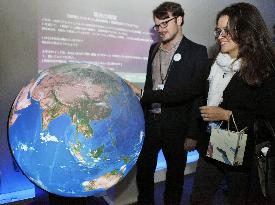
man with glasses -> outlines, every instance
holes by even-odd
[[[154,173],[156,168],[158,153],[162,149],[167,165],[166,179],[164,197],[165,204],[175,205],[180,204],[184,180],[184,171],[186,164],[187,156],[187,152],[194,149],[198,139],[200,131],[199,127],[192,114],[198,112],[198,107],[194,105],[196,98],[202,94],[204,82],[202,76],[205,72],[205,68],[208,61],[206,48],[191,41],[184,37],[182,31],[182,26],[184,22],[184,12],[180,4],[172,2],[164,2],[153,11],[153,15],[155,24],[153,28],[159,34],[160,42],[152,45],[149,52],[146,80],[144,90],[140,90],[143,95],[141,100],[145,113],[145,137],[143,147],[137,163],[137,172],[138,204],[154,204]]]

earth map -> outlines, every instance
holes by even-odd
[[[9,141],[11,150],[17,163],[25,175],[38,186],[47,191],[61,196],[82,197],[99,194],[123,179],[135,164],[142,146],[144,135],[144,116],[138,99],[129,87],[121,78],[111,71],[89,64],[64,64],[52,67],[42,72],[26,86],[21,90],[14,102],[11,111],[9,121]]]

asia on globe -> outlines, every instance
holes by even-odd
[[[77,63],[73,64],[64,64],[52,67],[42,72],[26,86],[21,90],[14,102],[11,111],[9,121],[9,142],[14,158],[25,175],[39,187],[51,193],[63,196],[82,197],[96,195],[110,188],[126,176],[136,162],[142,146],[144,134],[144,116],[138,99],[127,84],[116,74],[108,70],[90,64]]]

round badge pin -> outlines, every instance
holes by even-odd
[[[181,59],[181,54],[180,53],[176,53],[173,58],[174,61],[180,61]]]

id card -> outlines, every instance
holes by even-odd
[[[157,90],[163,90],[164,88],[164,84],[158,84],[157,86]]]

